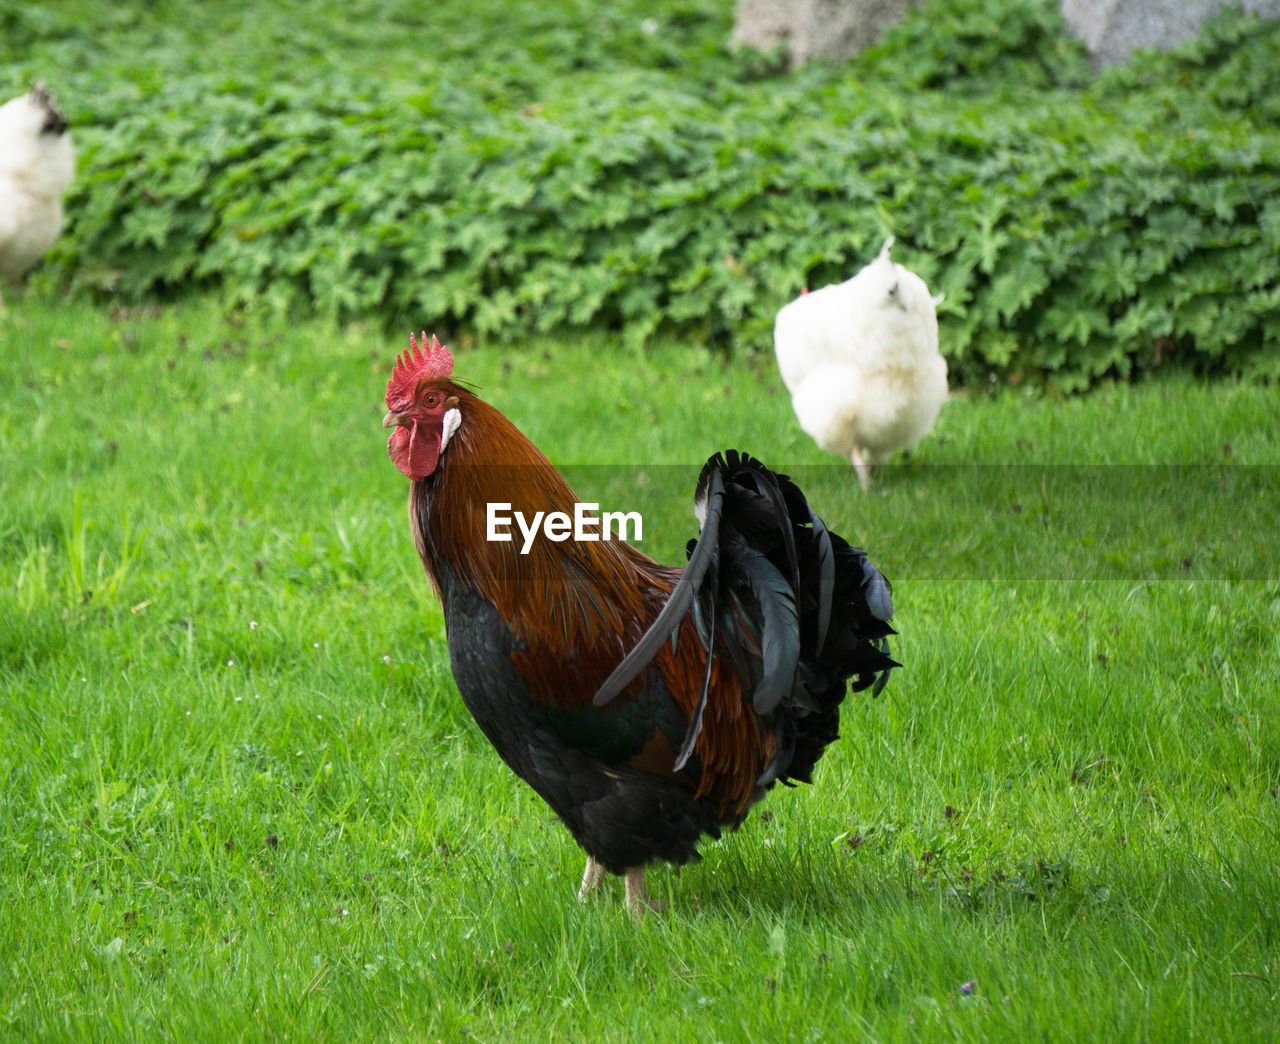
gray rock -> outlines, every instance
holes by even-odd
[[[738,0],[736,9],[734,26],[728,43],[732,49],[747,47],[764,52],[772,51],[778,45],[787,43],[790,37],[790,8],[795,5],[779,0]]]
[[[900,20],[907,8],[924,0],[738,0],[734,28],[730,38],[731,47],[750,47],[767,52],[780,45],[785,46],[790,65],[794,67],[814,58],[841,59],[851,57],[878,40],[883,28]]]
[[[1098,65],[1112,65],[1124,62],[1132,50],[1151,48],[1166,49],[1197,34],[1202,23],[1230,3],[1266,17],[1280,17],[1280,0],[1061,0],[1061,10],[1069,26],[1084,42]]]

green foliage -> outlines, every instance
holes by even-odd
[[[879,43],[864,56],[869,79],[885,80],[914,88],[968,88],[979,92],[1000,91],[1025,98],[1031,91],[1077,85],[1090,79],[1088,62],[1077,41],[1063,30],[1056,4],[1027,2],[1023,0],[958,0],[944,4],[933,4],[885,30]]]
[[[1035,0],[967,0],[926,4],[858,60],[769,77],[757,58],[724,54],[729,5],[716,0],[558,5],[477,3],[368,5],[329,21],[302,6],[226,2],[190,13],[167,4],[67,5],[70,13],[6,13],[16,44],[0,40],[0,55],[50,79],[72,114],[83,167],[68,204],[70,226],[50,264],[61,281],[137,298],[217,284],[236,302],[511,339],[588,326],[621,331],[636,345],[660,330],[719,346],[769,349],[773,314],[802,288],[847,279],[894,232],[898,257],[944,294],[942,347],[959,379],[1048,379],[1069,390],[1175,359],[1200,371],[1280,374],[1280,354],[1265,332],[1280,322],[1280,131],[1280,25],[1229,12],[1183,49],[1096,77],[1052,5]],[[203,47],[212,32],[226,38],[221,51]]]

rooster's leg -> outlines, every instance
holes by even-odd
[[[586,865],[578,897],[580,902],[585,902],[591,893],[599,887],[603,880],[606,872],[604,866],[589,856]]]
[[[871,466],[864,455],[861,447],[854,445],[851,455],[851,461],[864,491],[869,490]]]
[[[633,916],[638,917],[649,911],[660,911],[666,909],[668,904],[663,901],[650,900],[647,896],[645,881],[646,871],[644,866],[628,868],[624,877],[625,899],[626,906]]]

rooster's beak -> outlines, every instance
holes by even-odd
[[[393,411],[388,411],[383,418],[381,425],[384,429],[407,425],[410,421],[405,415],[397,413]]]

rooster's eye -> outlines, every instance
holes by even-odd
[[[425,405],[429,408],[434,407],[438,401],[438,397],[434,392],[427,395],[425,401]]]

